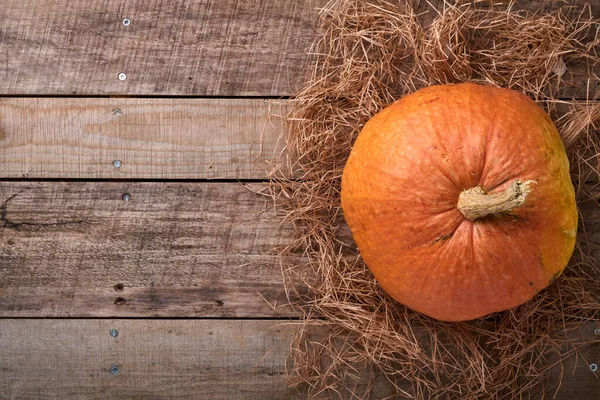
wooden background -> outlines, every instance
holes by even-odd
[[[290,242],[294,231],[277,218],[267,198],[261,195],[271,163],[286,146],[281,117],[286,111],[288,100],[300,88],[310,61],[305,53],[316,36],[318,10],[327,0],[200,0],[196,1],[126,0],[3,0],[0,6],[0,399],[136,398],[287,399],[300,397],[286,386],[284,376],[290,339],[298,326],[298,315],[286,305],[279,260],[271,249]],[[568,361],[558,399],[600,399],[600,381],[588,364],[600,361],[600,346],[587,346],[579,358]],[[572,85],[563,85],[562,97],[583,99],[599,93],[598,73],[583,61],[567,66]],[[600,245],[600,211],[596,204],[583,206],[591,240]],[[564,5],[562,1],[518,1],[520,7],[547,11]],[[580,333],[590,339],[597,324],[585,324]],[[600,18],[600,2],[592,1],[591,11]],[[382,383],[376,395],[391,394]],[[588,2],[572,1],[578,9]]]

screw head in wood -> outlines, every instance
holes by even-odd
[[[116,329],[111,329],[110,331],[110,335],[113,337],[117,337],[119,334],[118,330]]]
[[[124,193],[122,196],[122,200],[127,202],[131,200],[131,195],[128,193]]]
[[[117,365],[114,365],[110,368],[110,372],[115,375],[119,373],[120,369]]]
[[[124,81],[125,81],[127,77],[125,73],[121,72],[123,73],[119,73],[118,78],[119,80]]]
[[[123,24],[123,25],[127,27],[128,26],[132,23],[131,22],[129,19],[125,18],[125,20],[124,18],[122,22]]]
[[[598,365],[595,363],[593,363],[589,365],[589,367],[592,372],[596,372],[598,369]]]
[[[122,110],[118,108],[114,110],[113,111],[113,115],[118,117],[122,115]]]
[[[113,162],[113,166],[116,168],[120,168],[122,165],[122,164],[120,160],[116,160]]]

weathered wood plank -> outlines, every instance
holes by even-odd
[[[0,94],[95,94],[174,95],[181,96],[198,95],[233,96],[259,95],[282,96],[295,94],[306,77],[306,69],[310,64],[307,52],[317,34],[315,29],[319,8],[324,7],[329,0],[187,1],[135,0],[131,1],[111,0],[99,2],[55,0],[5,0],[0,15]],[[585,98],[588,77],[595,79],[592,66],[578,62],[568,66],[572,85],[563,87],[561,97]],[[520,1],[517,5],[523,9],[549,11],[565,5],[561,0]],[[589,2],[595,16],[600,17],[600,3],[583,0],[569,2],[578,9]],[[418,1],[420,11],[428,9],[430,3],[440,10],[444,1],[436,0],[431,2]],[[430,9],[422,18],[429,21],[435,13]],[[591,97],[600,90],[591,84]],[[125,17],[132,21],[128,27],[122,24]],[[119,73],[126,73],[126,80],[118,80]]]
[[[274,216],[270,200],[254,193],[265,188],[262,184],[94,182],[0,182],[0,317],[210,317],[252,317],[297,316],[287,305],[278,255],[272,249],[290,243],[294,230]],[[130,202],[121,198],[126,192],[131,195]]]
[[[274,160],[283,160],[282,152],[285,140],[279,139],[284,131],[281,115],[285,113],[285,101],[257,99],[143,99],[121,98],[0,98],[0,178],[75,178],[198,179],[224,178],[235,179],[264,179]],[[117,169],[112,163],[118,159],[123,164]]]
[[[285,364],[289,345],[295,328],[280,321],[239,320],[235,321],[178,320],[0,320],[0,399],[131,399],[135,398],[172,399],[297,399],[296,391],[285,386]],[[111,329],[118,329],[118,337],[110,336]],[[112,366],[119,366],[118,374],[111,373]]]
[[[593,323],[586,323],[581,326],[578,332],[574,332],[571,336],[572,343],[593,343],[580,347],[578,352],[574,354],[553,368],[548,379],[548,389],[547,398],[557,400],[572,400],[595,399],[600,398],[600,375],[598,371],[594,372],[590,369],[590,364],[596,364],[600,367],[600,336],[595,333],[600,327],[600,321]]]
[[[2,319],[0,323],[0,399],[118,399],[141,398],[166,399],[184,398],[197,399],[288,399],[303,398],[293,389],[286,386],[284,377],[289,345],[297,326],[284,321],[256,320],[54,320]],[[559,400],[594,399],[600,394],[600,381],[589,368],[589,363],[600,359],[600,342],[582,348],[580,357],[573,357],[566,362],[561,389],[555,398]],[[379,376],[371,392],[372,398],[394,398],[389,383]],[[581,335],[588,340],[594,337],[593,331],[597,324],[584,324]],[[357,387],[357,393],[363,392],[369,376],[360,371],[362,380]],[[109,333],[115,328],[119,333],[115,338]],[[557,379],[561,368],[556,368],[553,378]],[[342,398],[350,398],[349,394],[341,394]],[[110,370],[117,365],[118,371]],[[552,399],[553,391],[547,396]]]
[[[254,193],[264,188],[263,184],[210,183],[63,182],[1,182],[0,187],[0,317],[252,317],[297,316],[287,305],[278,256],[272,249],[292,243],[293,229],[276,218],[269,200]],[[587,241],[596,245],[600,244],[600,230],[596,225],[600,215],[600,206],[590,201],[579,206],[586,223]],[[353,241],[349,231],[343,223],[338,237],[345,242]],[[300,256],[292,255],[285,262],[299,261]],[[121,200],[124,193],[131,194],[131,201]],[[597,247],[593,256],[600,258]]]
[[[314,24],[318,6],[325,4],[325,0],[271,0],[253,1],[221,0],[181,1],[143,0],[89,2],[85,0],[4,0],[0,17],[0,94],[92,94],[199,95],[281,95],[294,92],[298,83],[305,75],[306,53],[315,36]],[[129,27],[122,24],[125,17],[131,21]],[[125,81],[118,78],[120,73],[126,73]]]

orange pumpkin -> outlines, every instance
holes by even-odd
[[[385,291],[402,304],[436,319],[448,321],[465,321],[517,306],[527,301],[557,278],[566,266],[575,246],[577,225],[577,211],[573,186],[570,179],[568,158],[557,130],[548,115],[529,98],[515,91],[467,83],[429,87],[404,97],[376,115],[364,126],[355,143],[343,172],[341,198],[344,215],[365,262]]]

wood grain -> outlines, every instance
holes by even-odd
[[[276,217],[269,199],[255,193],[265,189],[264,184],[210,183],[67,182],[1,182],[0,187],[0,317],[248,317],[299,316],[287,304],[280,268],[280,259],[273,249],[291,244],[294,229]],[[600,207],[593,201],[580,204],[580,210],[586,223],[587,241],[600,246]],[[352,237],[345,224],[341,224],[339,240],[351,243]],[[291,255],[283,262],[299,262],[300,255]],[[121,200],[124,193],[131,194],[131,201]],[[597,246],[592,256],[600,258]]]
[[[256,193],[266,188],[263,184],[212,183],[64,182],[1,182],[0,187],[0,317],[253,317],[298,316],[288,307],[282,280],[280,260],[274,249],[290,243],[294,230],[275,216],[270,200]],[[131,195],[130,202],[121,198],[126,192]],[[291,255],[288,261],[300,260]]]
[[[274,165],[284,165],[280,172],[289,178],[301,175],[289,166],[292,161],[285,152],[286,136],[284,117],[290,111],[290,100],[244,99],[192,99],[74,98],[0,98],[0,178],[117,179],[265,179]],[[558,105],[558,116],[568,111],[568,106]],[[118,169],[112,164],[118,159],[123,164]]]
[[[248,96],[253,95],[281,95],[295,92],[297,85],[305,75],[306,53],[315,36],[314,22],[317,14],[317,7],[325,4],[324,0],[272,0],[250,1],[227,0],[173,1],[151,0],[109,0],[98,2],[83,0],[4,0],[0,14],[0,94],[99,94]],[[118,80],[119,73],[126,73],[126,80]],[[125,27],[122,22],[126,18],[132,22]]]
[[[589,343],[579,348],[577,352],[553,368],[550,375],[547,380],[548,386],[548,392],[545,398],[557,400],[579,400],[596,399],[600,398],[600,371],[594,372],[590,370],[590,364],[596,364],[600,366],[600,336],[595,333],[596,329],[600,329],[600,321],[584,324],[570,336],[571,343]],[[558,362],[552,358],[551,363]]]
[[[298,325],[283,321],[261,320],[75,320],[71,319],[53,320],[3,319],[0,323],[0,399],[209,399],[304,399],[292,388],[287,387],[284,378],[289,345]],[[600,392],[600,380],[589,369],[589,363],[600,358],[600,341],[582,348],[578,357],[573,357],[565,362],[561,388],[554,398],[558,400],[595,399]],[[388,382],[377,376],[371,394],[373,399],[395,398]],[[593,330],[600,325],[587,323],[581,327],[581,336],[586,340],[594,340]],[[361,378],[356,393],[361,393],[369,379],[360,369]],[[558,379],[561,370],[559,366],[553,371],[552,379]],[[118,337],[110,336],[111,329],[118,330]],[[116,374],[110,372],[113,366],[120,368]]]
[[[294,390],[286,387],[284,377],[287,352],[295,327],[278,321],[240,320],[236,321],[120,320],[0,320],[0,399],[262,399],[299,399]],[[111,329],[118,329],[118,337],[110,336]],[[119,366],[118,374],[111,373],[111,366]]]
[[[317,36],[316,26],[320,7],[326,6],[327,0],[271,0],[251,1],[183,0],[167,2],[160,0],[108,0],[100,2],[56,0],[5,0],[0,15],[0,72],[0,94],[23,95],[57,95],[61,94],[94,95],[105,94],[202,96],[286,96],[295,94],[304,82],[310,61],[307,52]],[[598,77],[593,71],[595,66],[580,61],[568,65],[567,81],[559,94],[563,97],[585,98],[588,77],[592,79],[590,98],[600,90],[592,84]],[[557,0],[517,1],[522,9],[548,11],[564,6],[565,2]],[[423,21],[430,21],[435,14],[428,3],[441,10],[443,0],[419,1]],[[598,2],[575,0],[570,2],[577,10],[589,3],[595,16],[600,18],[600,6]],[[126,27],[121,23],[125,17],[132,23]],[[122,72],[127,75],[123,82],[117,77]]]
[[[280,138],[284,131],[281,116],[285,114],[285,101],[258,99],[143,99],[121,98],[0,98],[0,178],[78,178],[195,179],[265,179],[275,160],[284,161],[283,151],[285,140]],[[121,161],[121,167],[117,169],[113,164],[116,159]]]

